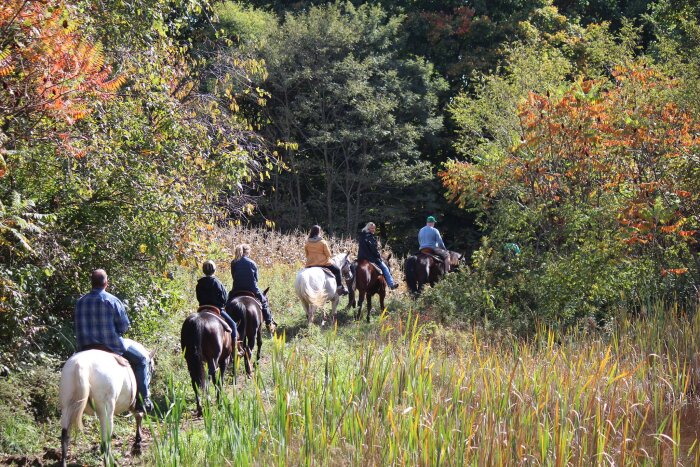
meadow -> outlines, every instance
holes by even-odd
[[[186,293],[179,308],[160,322],[161,330],[147,343],[158,348],[158,368],[152,385],[159,411],[147,420],[146,451],[138,458],[128,452],[133,438],[132,418],[118,417],[114,443],[117,464],[160,465],[578,465],[603,464],[636,465],[695,465],[699,464],[697,391],[700,387],[700,317],[659,303],[637,311],[636,316],[621,315],[600,329],[593,324],[561,333],[543,326],[527,340],[461,323],[439,324],[429,310],[420,310],[404,291],[390,293],[386,311],[374,314],[371,323],[353,321],[350,310],[341,312],[334,327],[307,326],[305,316],[293,292],[292,281],[301,263],[303,237],[236,230],[218,234],[206,255],[217,260],[219,277],[229,286],[228,265],[229,247],[242,240],[249,241],[261,270],[260,286],[271,287],[270,297],[279,332],[273,339],[266,331],[261,360],[252,380],[242,376],[242,361],[235,386],[229,373],[221,401],[207,400],[202,418],[195,418],[193,393],[179,347],[179,327],[194,305],[194,287],[198,273],[192,268],[178,268],[172,286]],[[40,465],[53,462],[59,447],[56,399],[59,362],[50,362],[43,374],[46,421],[31,424],[15,418],[14,446],[3,440],[4,463]],[[71,447],[71,460],[85,466],[100,463],[97,420],[86,417],[86,429]],[[333,252],[353,249],[351,241],[333,242]],[[3,412],[10,410],[2,396],[8,391],[8,380],[0,384]]]

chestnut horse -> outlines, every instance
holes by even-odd
[[[195,394],[198,415],[202,415],[202,408],[199,395],[199,388],[206,392],[207,379],[204,370],[204,363],[207,363],[209,375],[216,387],[217,399],[219,397],[225,373],[234,349],[231,332],[227,330],[228,326],[221,317],[210,311],[201,311],[189,315],[183,324],[181,332],[181,346],[183,350]],[[220,368],[220,374],[217,381],[216,368]]]
[[[354,319],[359,320],[361,316],[363,302],[366,296],[367,302],[367,314],[366,319],[368,323],[370,322],[371,302],[372,295],[379,294],[380,308],[383,312],[384,308],[384,300],[386,293],[387,284],[385,279],[378,267],[367,260],[364,259],[357,262],[354,285],[359,295],[356,315]],[[388,264],[391,254],[384,261]]]
[[[409,289],[415,295],[419,294],[426,283],[432,287],[445,276],[445,266],[443,261],[437,259],[435,255],[420,252],[416,255],[408,256],[404,264],[405,279]],[[450,271],[454,271],[459,265],[463,258],[462,254],[452,251],[448,251],[448,259],[450,266]]]

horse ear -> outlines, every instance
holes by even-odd
[[[270,287],[268,287],[264,290],[263,295],[267,296],[268,290],[269,292]]]
[[[149,360],[153,360],[155,356],[156,352],[156,349],[153,349],[149,354]]]

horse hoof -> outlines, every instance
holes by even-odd
[[[322,320],[321,325],[321,327],[324,327],[326,323],[326,320]]]
[[[135,443],[132,447],[131,453],[133,454],[131,455],[137,455],[137,456],[141,455],[142,451],[141,443]]]

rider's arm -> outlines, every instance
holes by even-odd
[[[329,262],[332,257],[332,255],[328,245],[326,241],[324,240],[322,240],[323,249],[325,257]]]
[[[228,296],[228,295],[224,286],[221,281],[217,280],[217,285],[219,292],[219,296],[221,304],[222,303],[226,303]]]
[[[438,230],[437,229],[435,230],[437,239],[436,238],[436,243],[438,247],[444,250],[446,250],[446,248],[440,234]]]
[[[118,334],[121,335],[127,331],[130,325],[130,324],[125,308],[124,304],[117,298],[113,304],[115,308],[115,329]]]

